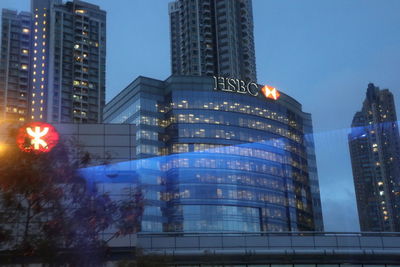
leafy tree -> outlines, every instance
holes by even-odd
[[[77,167],[82,163],[72,161],[66,145],[59,144],[51,152],[42,154],[21,152],[16,146],[10,145],[0,155],[0,242],[1,250],[10,252],[16,257],[35,257],[45,262],[68,261],[86,266],[100,264],[92,261],[93,259],[102,260],[107,252],[107,242],[114,238],[137,232],[143,209],[143,197],[140,189],[135,190],[127,201],[113,201],[108,195],[97,192],[96,188],[88,187],[86,181],[80,176]],[[108,229],[116,229],[111,237],[107,240],[101,239],[101,234]],[[15,130],[10,130],[10,135],[15,136]],[[87,155],[83,160],[88,163]]]

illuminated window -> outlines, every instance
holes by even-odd
[[[86,10],[80,9],[76,9],[75,12],[77,14],[85,14],[86,12]]]
[[[37,52],[37,50],[34,50],[34,54],[38,53]]]
[[[41,85],[40,88],[43,89],[44,89],[44,85]]]
[[[35,23],[35,26],[39,25],[38,24],[37,20]]]
[[[44,80],[44,78],[41,78],[42,83]]]
[[[79,44],[75,44],[74,47],[75,49],[79,49],[80,47],[80,45]]]
[[[80,81],[74,80],[73,85],[77,85],[75,86],[80,85]]]
[[[32,58],[34,59],[35,62],[37,59],[37,57]]]
[[[41,74],[45,74],[45,72],[46,71],[42,70]]]
[[[33,71],[33,75],[36,75],[36,71]]]
[[[44,33],[42,37],[43,39],[47,37],[46,36]]]
[[[37,45],[36,41],[34,44],[35,48]]]
[[[38,18],[38,14],[37,15],[36,13],[35,18]]]
[[[25,28],[23,28],[22,32],[24,33],[28,33],[31,31],[29,29]]]
[[[42,45],[45,46],[46,44],[46,42],[42,42]]]
[[[42,49],[43,54],[46,50],[44,49]]]
[[[22,49],[22,53],[24,54],[28,54],[30,52],[26,49]]]
[[[36,78],[33,78],[33,82],[36,82]]]
[[[43,16],[46,17],[47,15],[48,14],[44,13]]]
[[[36,40],[39,38],[35,35],[34,38]]]
[[[46,21],[43,21],[44,26],[46,23]]]
[[[28,66],[26,64],[22,64],[21,67],[21,69],[26,70],[28,69]]]
[[[36,34],[38,31],[38,29],[33,30],[35,31]]]

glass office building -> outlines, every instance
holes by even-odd
[[[128,165],[118,164],[112,168],[135,172],[135,180],[146,186],[146,198],[150,200],[143,217],[142,231],[183,231],[187,232],[222,231],[296,231],[323,230],[322,218],[312,132],[311,115],[302,111],[300,103],[281,92],[277,100],[262,93],[262,86],[252,83],[247,84],[240,80],[217,77],[172,76],[165,81],[139,77],[106,105],[104,116],[106,123],[129,123],[137,125],[136,144],[137,161]]]

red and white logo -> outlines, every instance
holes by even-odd
[[[276,88],[265,85],[261,90],[261,91],[266,98],[276,100],[280,97],[280,93],[279,92]]]
[[[50,152],[57,144],[59,140],[59,135],[55,128],[51,125],[47,123],[39,122],[32,122],[25,125],[19,129],[17,136],[17,144],[20,149],[25,152],[30,152],[43,153]]]

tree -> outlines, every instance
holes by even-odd
[[[3,252],[7,251],[18,257],[24,256],[39,259],[44,262],[65,261],[71,254],[74,262],[85,263],[86,266],[99,264],[96,262],[90,262],[94,259],[102,259],[107,251],[107,243],[113,238],[137,232],[143,211],[143,197],[139,188],[133,192],[129,200],[119,201],[114,201],[106,194],[101,194],[94,188],[88,187],[86,182],[79,174],[78,170],[79,162],[74,162],[69,155],[69,151],[66,144],[60,144],[48,153],[28,153],[20,151],[16,146],[8,145],[7,150],[0,153],[0,245]],[[111,228],[116,229],[110,239],[104,240],[100,238],[102,232]],[[10,137],[15,136],[15,129],[10,129]]]

